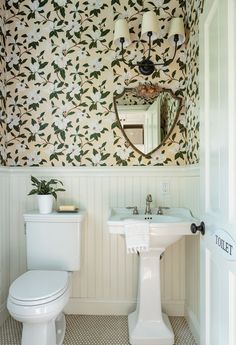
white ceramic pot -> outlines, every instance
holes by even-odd
[[[47,214],[52,212],[53,202],[53,196],[51,195],[37,195],[38,199],[38,203],[39,211],[40,214]]]

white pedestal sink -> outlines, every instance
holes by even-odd
[[[167,315],[162,313],[161,306],[160,279],[160,257],[167,247],[180,239],[183,235],[193,235],[190,229],[191,223],[197,221],[192,216],[188,209],[178,208],[172,208],[165,211],[166,215],[146,215],[142,214],[136,215],[131,214],[130,210],[123,208],[115,208],[111,210],[111,214],[108,220],[109,233],[124,235],[124,221],[127,219],[137,219],[150,221],[150,246],[149,251],[140,253],[139,282],[139,289],[136,310],[128,316],[129,340],[132,345],[174,345],[174,334]]]

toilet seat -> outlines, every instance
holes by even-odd
[[[36,270],[34,271],[29,271],[25,273],[16,279],[12,284],[9,291],[9,295],[11,302],[17,305],[28,306],[35,306],[40,305],[51,302],[62,296],[69,286],[69,273],[64,271],[40,271]]]

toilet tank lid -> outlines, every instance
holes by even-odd
[[[78,211],[80,212],[74,213],[63,213],[53,212],[49,214],[41,214],[37,211],[32,211],[28,212],[23,215],[25,223],[26,222],[55,222],[76,223],[81,223],[84,219],[86,212],[83,210]]]
[[[64,291],[68,287],[69,281],[69,273],[65,271],[44,271],[32,270],[23,274],[14,281],[10,286],[9,295],[15,299],[21,301],[38,301],[55,296]]]

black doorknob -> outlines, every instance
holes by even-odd
[[[202,221],[198,227],[195,223],[192,223],[191,226],[191,231],[194,235],[197,231],[201,232],[202,235],[205,235],[205,225],[203,221]]]

